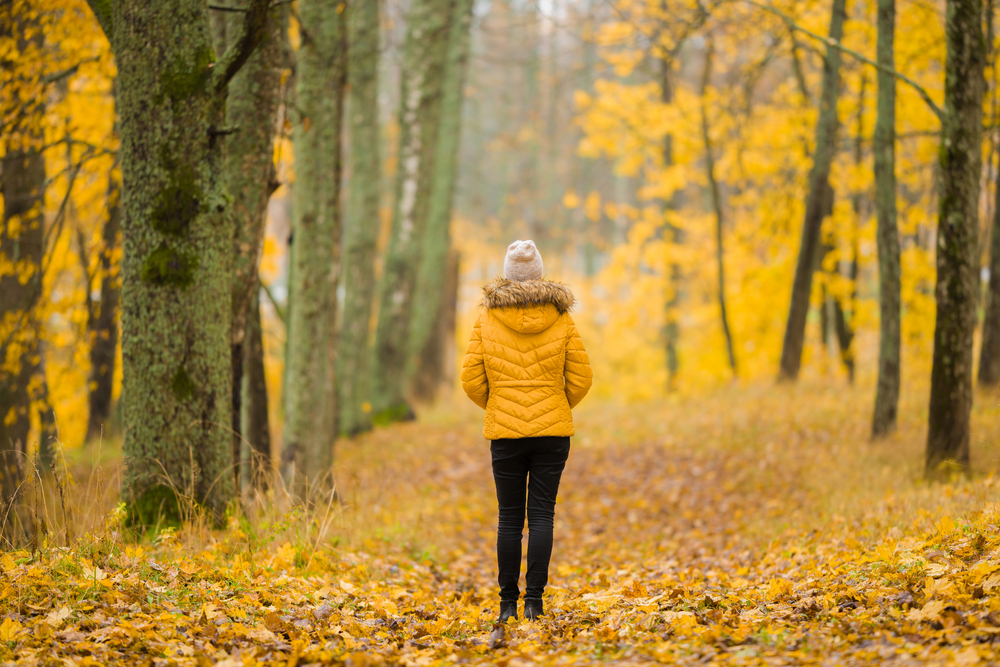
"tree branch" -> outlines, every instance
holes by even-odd
[[[111,2],[113,0],[86,0],[109,42],[113,42],[113,24]]]
[[[789,29],[800,32],[842,52],[860,61],[890,74],[908,85],[916,91],[939,119],[943,121],[943,112],[931,98],[925,89],[907,76],[896,70],[883,66],[861,54],[846,47],[840,42],[820,35],[798,25],[790,16],[770,5],[756,0],[743,0],[747,3],[774,14],[784,20]]]
[[[268,299],[271,303],[278,317],[282,324],[287,326],[286,314],[283,308],[278,303],[272,293],[268,285],[261,280],[259,280],[259,285],[263,290]]]
[[[224,90],[228,84],[254,51],[264,34],[268,18],[269,8],[269,0],[250,0],[243,20],[234,39],[229,47],[215,65],[212,84],[214,91],[219,92]]]

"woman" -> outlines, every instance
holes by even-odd
[[[554,510],[560,478],[567,459],[574,430],[571,411],[584,397],[592,385],[592,373],[582,340],[569,313],[576,300],[567,286],[543,279],[543,263],[533,241],[516,241],[509,246],[504,264],[504,276],[485,286],[482,309],[473,331],[462,369],[462,385],[469,398],[486,410],[484,436],[491,441],[492,462],[499,508],[497,547],[501,608],[499,620],[517,619],[522,533],[526,512],[529,528],[524,616],[531,620],[543,614],[542,596],[547,580],[552,544]]]

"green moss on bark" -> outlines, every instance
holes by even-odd
[[[145,530],[154,526],[165,527],[180,527],[182,520],[179,501],[174,490],[165,485],[157,485],[149,488],[137,498],[132,500],[127,508],[128,525],[139,530]]]
[[[141,277],[144,282],[159,286],[173,286],[181,288],[189,287],[193,279],[193,275],[198,265],[198,259],[195,255],[177,250],[162,244],[147,256],[141,271]]]
[[[171,383],[171,390],[178,400],[186,400],[190,398],[195,394],[196,386],[190,375],[183,366],[177,369]]]
[[[151,217],[151,224],[157,230],[167,235],[180,236],[186,232],[194,218],[206,210],[202,202],[203,194],[199,186],[197,177],[193,169],[186,164],[169,170],[167,184],[161,192]]]
[[[210,46],[206,45],[196,51],[193,63],[189,64],[186,59],[177,56],[170,61],[164,69],[161,76],[161,93],[156,101],[159,105],[163,100],[163,94],[176,104],[199,92],[206,85],[211,73],[211,66],[215,61],[215,52]]]

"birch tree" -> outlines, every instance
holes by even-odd
[[[406,372],[410,341],[413,298],[430,207],[444,73],[449,41],[450,21],[455,0],[414,0],[410,9],[402,62],[399,124],[400,130],[394,216],[380,287],[380,304],[371,377],[374,419],[383,422],[409,418],[414,415],[406,397]]]

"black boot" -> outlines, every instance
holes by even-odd
[[[502,625],[510,619],[517,620],[517,601],[501,601],[499,621]]]
[[[524,615],[525,619],[530,620],[534,620],[544,614],[542,599],[529,599],[525,598]]]

